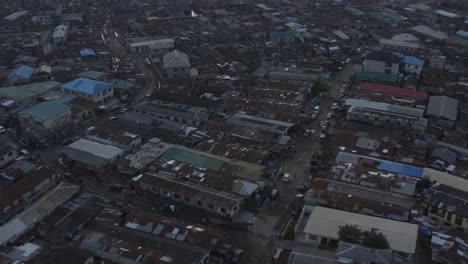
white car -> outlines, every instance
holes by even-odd
[[[282,178],[282,182],[284,183],[288,183],[291,179],[291,175],[287,173],[286,172]]]
[[[0,134],[2,134],[6,132],[6,129],[2,126],[0,126]]]
[[[331,107],[332,110],[338,109],[339,107],[338,103],[333,103]]]

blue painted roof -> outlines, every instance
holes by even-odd
[[[377,168],[377,169],[394,173],[399,174],[406,175],[412,177],[421,178],[423,174],[423,168],[418,167],[405,164],[399,163],[383,160],[382,159],[380,163]]]
[[[424,61],[418,58],[413,56],[403,55],[401,57],[401,61],[406,64],[417,65],[421,66],[424,65]]]
[[[82,57],[91,56],[96,56],[96,54],[93,49],[87,48],[83,49],[80,50],[80,54]]]
[[[464,37],[468,37],[468,31],[460,30],[456,32],[456,34],[461,36]]]
[[[76,91],[82,93],[93,95],[95,95],[113,86],[112,85],[111,83],[102,82],[84,78],[78,78],[62,86],[64,88],[70,90]]]
[[[32,74],[34,69],[28,66],[21,66],[13,71],[8,77],[8,79],[10,79],[16,77],[20,77],[25,79],[29,79],[30,78]]]

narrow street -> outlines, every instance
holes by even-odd
[[[245,251],[241,262],[246,264],[257,263],[269,263],[274,252],[278,247],[288,245],[288,241],[278,241],[281,230],[287,223],[290,217],[286,215],[289,204],[297,193],[297,188],[310,184],[308,169],[306,169],[309,165],[313,153],[319,151],[321,148],[319,136],[320,132],[320,121],[326,119],[327,112],[332,112],[331,107],[339,95],[343,82],[347,81],[353,73],[353,65],[349,64],[332,80],[328,82],[330,88],[329,92],[324,94],[320,106],[322,110],[317,119],[305,126],[305,129],[316,130],[309,138],[300,137],[296,144],[294,153],[283,163],[283,172],[291,174],[292,178],[291,182],[287,183],[282,183],[280,179],[273,183],[273,187],[279,190],[279,198],[275,201],[266,201],[256,216],[256,220],[249,231],[240,231],[232,232],[235,240],[241,241]]]

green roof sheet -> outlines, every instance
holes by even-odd
[[[58,115],[64,113],[62,112],[70,111],[70,107],[62,103],[53,101],[49,101],[51,102],[43,102],[35,105],[20,112],[19,111],[19,115],[28,115],[43,121],[50,119],[50,118]]]
[[[60,86],[61,83],[54,81],[49,81],[45,82],[41,82],[23,85],[17,86],[11,86],[0,88],[0,97],[6,97],[10,98],[14,100],[22,100],[30,98],[47,92]]]
[[[379,82],[396,83],[399,81],[399,77],[395,75],[388,74],[377,72],[365,71],[361,71],[363,72],[357,72],[355,75],[355,77],[359,79],[370,80]]]
[[[225,158],[207,153],[198,151],[183,147],[176,146],[169,149],[162,157],[164,160],[175,160],[211,170],[216,171],[220,171],[231,174],[233,176],[253,181],[257,181],[263,176],[265,167],[255,164],[247,162]]]
[[[136,83],[131,81],[119,79],[112,79],[111,82],[114,86],[115,87],[121,89],[132,89],[135,87]]]
[[[97,80],[106,75],[106,73],[98,71],[85,71],[80,73],[80,76],[86,78]]]
[[[450,37],[448,40],[449,43],[460,45],[466,47],[468,47],[468,40],[463,39],[458,37]]]

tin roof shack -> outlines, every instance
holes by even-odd
[[[247,180],[254,182],[259,180],[265,173],[265,167],[263,166],[251,163],[222,157],[180,146],[175,146],[168,149],[161,158],[163,161],[167,162],[173,160],[190,164],[195,166],[230,175],[230,176]]]
[[[71,111],[70,107],[60,102],[51,101],[49,102],[44,102],[37,104],[18,113],[21,131],[23,135],[33,142],[41,142],[45,141],[47,137],[59,139],[69,133],[72,129],[71,120]]]
[[[466,261],[466,257],[468,245],[468,238],[467,234],[454,229],[436,229],[431,232],[432,263],[438,264],[453,263],[462,263]]]
[[[36,102],[42,98],[46,93],[54,89],[59,87],[61,84],[55,81],[48,81],[46,82],[40,82],[17,86],[12,86],[4,87],[0,88],[0,96],[8,98],[20,104],[31,104]]]
[[[147,241],[141,242],[141,239],[127,234],[121,234],[117,233],[110,235],[95,231],[85,235],[79,244],[79,248],[86,250],[101,258],[118,264],[137,263],[147,264],[154,263],[190,264],[202,263],[207,262],[209,258],[207,250],[195,247],[190,247],[182,245],[169,245],[153,241]]]
[[[125,167],[121,169],[123,173],[127,173],[130,175],[134,175],[135,173],[144,171],[146,168],[158,159],[173,145],[164,142],[158,138],[153,138],[147,141],[137,152],[126,156],[123,162]]]
[[[430,117],[430,122],[437,125],[448,128],[453,128],[456,123],[458,115],[458,100],[452,98],[444,95],[444,96],[430,96],[426,112],[426,116]]]
[[[34,69],[28,66],[23,65],[13,70],[7,78],[7,82],[11,85],[16,84],[21,84],[28,83],[33,75]]]
[[[210,250],[210,261],[218,261],[232,263],[236,263],[239,259],[242,252],[231,240],[225,232],[219,230],[174,218],[171,218],[149,212],[137,210],[129,213],[125,218],[121,224],[128,228],[163,238],[172,240]]]
[[[70,161],[75,162],[79,166],[83,166],[99,173],[102,173],[106,171],[106,169],[112,168],[116,163],[124,154],[124,150],[117,147],[93,141],[86,139],[80,139],[65,147],[62,152]]]
[[[131,184],[142,192],[147,195],[155,195],[191,207],[202,210],[208,213],[230,219],[238,213],[244,201],[244,198],[238,195],[215,190],[204,186],[179,179],[159,173],[147,173],[133,178]]]
[[[386,238],[389,244],[390,249],[394,254],[409,260],[413,260],[416,250],[418,235],[418,225],[377,217],[375,217],[348,212],[318,206],[305,208],[309,215],[305,216],[300,220],[306,224],[298,224],[304,229],[298,230],[298,240],[318,247],[320,244],[325,245],[336,245],[340,242],[338,233],[341,226],[350,225],[354,225],[363,231],[382,233]]]
[[[34,168],[30,171],[23,173],[17,170],[8,172],[7,177],[14,177],[14,182],[4,188],[0,192],[0,220],[4,222],[9,220],[24,209],[31,202],[36,200],[55,185],[55,181],[57,177],[57,173],[46,167],[37,167],[39,168]]]

